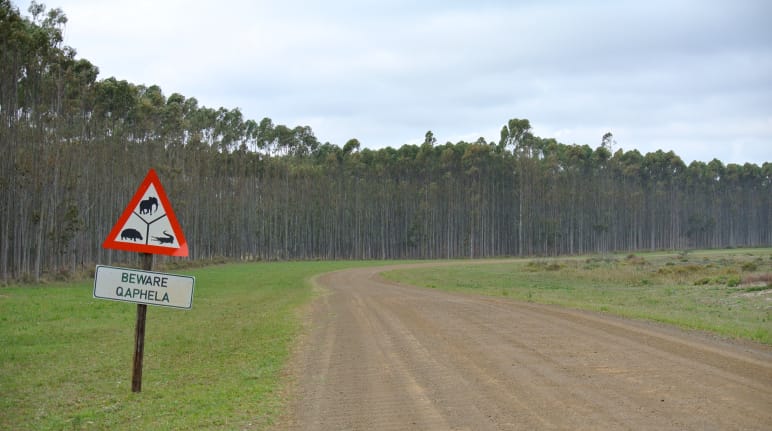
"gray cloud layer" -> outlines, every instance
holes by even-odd
[[[209,106],[240,107],[248,119],[267,116],[282,124],[311,126],[319,139],[341,145],[354,136],[371,148],[421,141],[430,128],[440,141],[497,139],[499,129],[510,118],[530,118],[536,134],[565,142],[597,146],[604,132],[613,131],[620,148],[644,151],[675,150],[685,161],[719,159],[726,162],[772,162],[772,33],[768,22],[772,14],[772,3],[764,1],[536,1],[430,2],[384,1],[245,1],[217,2],[139,0],[130,4],[114,1],[66,0],[48,6],[61,7],[70,19],[65,41],[102,69],[102,77],[114,76],[137,83],[159,84],[167,94],[179,92]]]

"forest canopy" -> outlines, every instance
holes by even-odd
[[[4,157],[0,158],[0,280],[38,279],[45,273],[65,273],[103,263],[131,259],[123,252],[101,249],[103,240],[150,167],[157,170],[188,240],[191,260],[224,257],[238,259],[364,259],[443,258],[572,254],[629,250],[772,245],[772,164],[727,164],[717,161],[684,163],[674,152],[615,151],[611,132],[599,138],[598,146],[567,144],[533,135],[528,119],[513,118],[504,122],[499,141],[439,142],[429,130],[422,144],[368,150],[356,138],[339,145],[319,141],[310,127],[277,125],[270,118],[246,119],[239,109],[201,107],[196,98],[111,77],[99,79],[99,68],[63,44],[64,12],[33,3],[26,18],[7,0],[0,0],[0,143]]]

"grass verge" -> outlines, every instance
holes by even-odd
[[[296,311],[314,296],[307,279],[316,274],[350,267],[379,265],[385,262],[291,262],[283,263],[231,264],[169,272],[197,276],[193,308],[187,311],[150,306],[148,310],[142,394],[131,394],[131,366],[136,305],[91,298],[91,281],[0,288],[0,429],[17,430],[224,430],[269,429],[282,410],[281,373],[301,324]],[[586,258],[519,260],[504,264],[467,264],[462,261],[453,266],[390,272],[386,277],[413,284],[550,303],[672,323],[772,344],[771,297],[772,249],[657,254],[613,255]]]
[[[672,253],[646,253],[631,255],[610,255],[576,258],[524,259],[502,264],[458,264],[451,266],[393,271],[383,274],[387,279],[419,286],[513,298],[519,300],[558,305],[668,323],[686,328],[703,330],[727,336],[748,339],[767,344],[772,343],[772,249],[757,249],[713,250]]]
[[[142,393],[131,394],[131,371],[136,304],[92,299],[93,282],[56,283],[35,287],[0,287],[0,429],[9,430],[220,430],[269,428],[281,408],[280,379],[292,342],[301,326],[296,310],[314,296],[307,280],[313,275],[346,267],[373,265],[367,262],[290,262],[284,263],[231,264],[173,272],[195,275],[196,281],[192,310],[148,306]]]

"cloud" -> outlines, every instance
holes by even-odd
[[[137,83],[161,85],[166,94],[178,92],[213,107],[241,108],[246,118],[270,117],[277,123],[311,126],[319,139],[341,145],[354,136],[369,147],[397,146],[422,140],[426,131],[431,129],[440,142],[484,138],[496,141],[501,126],[510,118],[530,118],[536,134],[565,142],[597,146],[604,132],[612,131],[624,149],[674,149],[687,163],[690,159],[761,163],[772,160],[772,31],[766,21],[772,14],[772,2],[745,0],[735,2],[605,1],[426,1],[241,1],[223,2],[166,0],[162,2],[140,0],[129,5],[111,0],[61,0],[61,7],[70,19],[65,41],[102,69],[102,77],[114,76]]]

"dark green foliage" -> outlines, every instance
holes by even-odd
[[[746,292],[761,292],[769,290],[772,290],[772,284],[768,284],[764,286],[753,286],[745,289]]]

